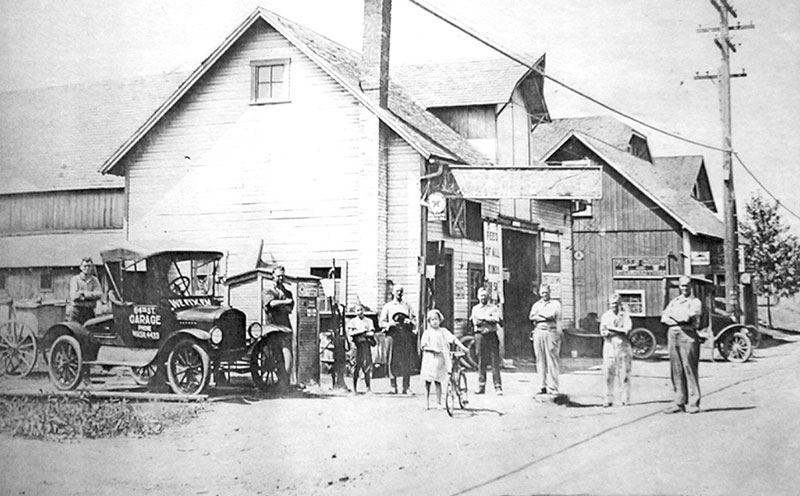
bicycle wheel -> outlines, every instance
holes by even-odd
[[[459,369],[457,377],[457,388],[456,392],[458,397],[459,405],[460,408],[464,409],[469,402],[468,397],[468,391],[467,378],[465,372]]]
[[[454,387],[452,374],[447,382],[445,401],[445,407],[447,412],[449,416],[453,417],[453,412],[455,408],[456,402],[456,387]]]

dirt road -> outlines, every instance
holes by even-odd
[[[602,387],[598,367],[562,375],[562,388],[572,400],[568,407],[539,403],[532,398],[534,373],[520,371],[504,374],[505,396],[473,396],[470,408],[451,419],[444,411],[425,411],[422,385],[412,379],[415,396],[388,396],[388,380],[377,379],[372,395],[325,395],[321,397],[273,398],[239,396],[212,403],[198,419],[155,438],[95,440],[55,444],[0,436],[0,466],[2,494],[212,494],[579,494],[795,494],[800,481],[797,465],[800,393],[800,343],[793,337],[756,351],[756,359],[743,365],[704,360],[700,367],[704,411],[698,415],[661,415],[671,396],[668,364],[665,360],[634,363],[633,404],[625,407],[600,408]],[[469,377],[473,386],[478,378],[473,372]]]

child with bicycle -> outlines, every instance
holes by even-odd
[[[426,409],[430,409],[430,392],[431,382],[435,383],[437,400],[437,408],[442,409],[442,386],[448,378],[452,365],[450,354],[450,345],[455,344],[466,352],[470,351],[449,330],[440,326],[444,318],[438,309],[432,309],[427,314],[427,327],[423,334],[421,342],[421,349],[423,353],[420,374],[425,383],[426,393]]]

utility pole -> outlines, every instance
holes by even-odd
[[[724,184],[724,205],[725,227],[724,254],[726,297],[726,310],[738,320],[741,313],[739,302],[738,253],[738,224],[735,199],[732,154],[731,100],[730,81],[731,77],[745,77],[747,73],[730,74],[730,51],[736,52],[736,47],[729,38],[729,30],[754,29],[754,24],[744,25],[738,24],[734,26],[729,26],[729,15],[738,18],[737,14],[728,0],[710,0],[710,2],[719,13],[720,17],[719,27],[707,28],[699,28],[697,32],[719,32],[714,41],[721,53],[721,64],[717,75],[702,75],[696,74],[695,79],[719,79],[719,94],[722,125],[722,137]]]

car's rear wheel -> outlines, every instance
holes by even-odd
[[[48,361],[50,378],[58,390],[71,390],[76,388],[80,383],[83,377],[84,370],[80,345],[74,337],[69,335],[62,335],[55,340],[50,350]]]
[[[251,376],[256,387],[260,390],[266,392],[271,392],[277,390],[280,386],[280,379],[283,367],[283,356],[280,347],[280,342],[279,335],[273,333],[259,340],[254,347],[251,354],[250,366]]]
[[[631,344],[634,358],[643,360],[652,357],[656,348],[656,339],[653,333],[645,328],[641,327],[635,329],[631,332],[629,337]]]
[[[208,384],[210,376],[210,360],[207,351],[196,340],[189,338],[184,338],[179,340],[169,354],[167,361],[167,373],[169,386],[174,393],[181,395],[193,395],[200,394]]]

